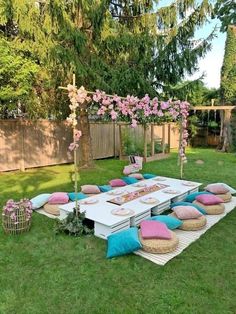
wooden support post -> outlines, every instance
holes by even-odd
[[[147,158],[147,127],[145,124],[143,128],[144,128],[144,162],[146,162]]]
[[[123,154],[123,149],[122,134],[122,129],[121,127],[123,126],[119,125],[119,143],[120,141],[119,146],[119,158],[121,161]]]
[[[114,121],[113,123],[113,152],[115,158],[116,156],[116,126]]]
[[[25,132],[24,127],[25,129],[24,125],[24,121],[20,119],[19,122],[18,127],[19,125],[20,141],[20,161],[19,165],[20,171],[25,171],[25,158],[24,141],[24,136],[25,138],[24,134]]]
[[[162,152],[164,155],[165,151],[165,124],[163,124],[162,129]]]
[[[170,153],[171,139],[171,125],[172,124],[168,123],[168,153]]]
[[[154,125],[151,125],[151,156],[154,156],[155,152],[155,148],[154,135]]]

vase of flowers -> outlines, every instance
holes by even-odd
[[[32,203],[27,199],[23,199],[17,202],[13,200],[8,200],[6,204],[3,208],[2,217],[2,225],[5,232],[5,233],[10,234],[19,234],[29,230],[31,225],[32,217]]]

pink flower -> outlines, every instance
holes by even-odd
[[[82,136],[82,132],[80,130],[76,130],[74,134],[74,139],[77,141],[79,141],[81,136]]]
[[[76,150],[79,146],[78,144],[73,142],[73,143],[70,144],[68,148],[70,151]]]
[[[132,119],[132,122],[131,127],[133,128],[137,127],[137,120],[136,119]]]

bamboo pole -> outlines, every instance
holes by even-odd
[[[119,158],[121,161],[123,154],[123,149],[122,134],[122,129],[121,127],[123,126],[119,125]]]
[[[154,135],[154,126],[152,123],[151,128],[151,156],[154,156],[155,152],[155,148]]]
[[[147,155],[147,126],[145,125],[143,126],[144,130],[144,160],[146,163]]]
[[[165,124],[163,124],[162,127],[162,152],[164,155],[165,151]]]
[[[171,126],[169,122],[168,124],[168,153],[170,153],[171,139]]]

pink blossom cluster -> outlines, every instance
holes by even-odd
[[[88,95],[88,94],[84,87],[82,85],[78,90],[74,85],[70,85],[70,83],[67,87],[69,99],[70,99],[70,103],[69,108],[70,106],[71,113],[67,119],[68,122],[74,127],[76,127],[77,123],[77,118],[76,111],[80,104],[84,103],[86,101],[90,101],[91,99]]]
[[[181,159],[183,162],[187,162],[187,157],[186,159],[185,151],[187,144],[188,135],[187,126],[187,118],[189,114],[190,105],[189,103],[185,101],[180,104],[180,108],[181,120],[180,120],[182,132],[181,135],[180,144],[179,155]]]
[[[131,123],[131,127],[136,127],[138,123],[145,124],[152,122],[157,122],[174,121],[179,120],[181,116],[186,110],[186,102],[174,101],[169,100],[165,102],[163,101],[158,101],[158,98],[156,97],[152,99],[146,94],[143,98],[140,99],[136,97],[128,95],[128,96],[122,99],[116,95],[112,96],[107,96],[104,91],[96,90],[93,96],[93,102],[97,103],[98,105],[97,115],[111,118],[111,120],[117,120],[128,121]]]
[[[13,201],[15,200],[9,199],[6,204],[3,208],[2,216],[9,216],[15,222],[13,223],[17,224],[19,223],[18,219],[18,215],[20,212],[24,212],[26,215],[26,219],[27,221],[31,218],[32,214],[32,202],[27,199],[23,199],[18,202]]]
[[[160,123],[172,121],[180,121],[183,132],[182,135],[179,153],[181,158],[186,161],[185,148],[187,145],[188,132],[187,131],[187,119],[190,106],[188,102],[179,100],[175,101],[170,100],[166,101],[159,101],[157,97],[151,99],[147,94],[141,99],[129,95],[122,99],[116,95],[112,96],[107,96],[105,92],[98,90],[97,89],[93,96],[93,102],[97,103],[98,105],[97,115],[105,118],[109,118],[114,121],[115,120],[125,121],[129,122],[134,129],[138,123],[147,124],[152,122],[156,123]]]
[[[82,132],[79,130],[74,130],[74,141],[71,143],[70,144],[68,148],[71,151],[78,149],[79,145],[79,141],[82,135]]]

